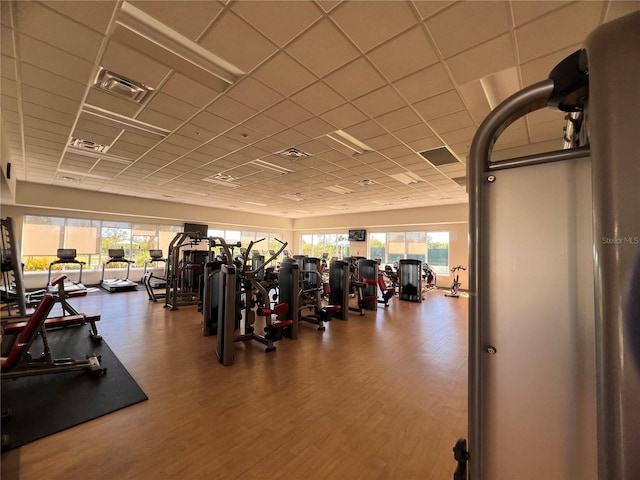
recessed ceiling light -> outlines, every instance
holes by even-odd
[[[361,154],[367,151],[372,151],[373,149],[361,141],[346,132],[342,130],[336,130],[336,131],[326,134],[327,137],[352,151],[357,154]]]
[[[346,194],[353,193],[353,190],[352,190],[348,188],[337,185],[333,185],[335,186],[323,187],[323,188],[332,192],[340,194]]]
[[[264,169],[283,175],[292,172],[292,170],[260,159],[257,159],[250,162],[252,164]]]

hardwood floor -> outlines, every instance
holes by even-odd
[[[451,479],[455,468],[451,450],[457,438],[466,435],[467,409],[467,298],[446,298],[443,291],[427,293],[422,304],[392,299],[388,308],[382,306],[362,317],[352,312],[348,321],[332,320],[324,333],[311,324],[301,324],[298,340],[282,339],[274,352],[264,354],[264,346],[254,341],[235,344],[235,365],[226,368],[216,361],[215,338],[201,336],[200,316],[194,307],[182,307],[177,312],[162,308],[164,304],[148,302],[145,291],[90,295],[72,301],[80,311],[101,312],[100,333],[150,399],[19,448],[19,476],[21,480],[42,479],[259,479]],[[3,464],[18,455],[15,451],[2,455]],[[3,480],[12,478],[5,470]]]

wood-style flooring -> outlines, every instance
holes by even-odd
[[[336,479],[450,480],[455,469],[452,448],[457,438],[467,436],[467,298],[446,298],[443,291],[428,292],[421,304],[392,299],[388,308],[382,306],[361,316],[352,311],[348,321],[333,319],[321,333],[312,324],[302,323],[298,340],[282,339],[275,352],[265,353],[263,345],[256,342],[235,343],[235,365],[226,367],[218,362],[215,352],[216,337],[201,336],[201,317],[194,305],[174,311],[149,301],[141,286],[139,292],[95,293],[71,301],[79,311],[102,313],[99,332],[150,399],[3,454],[3,480],[18,478],[22,480],[221,479]]]

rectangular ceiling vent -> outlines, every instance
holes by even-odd
[[[337,185],[326,187],[322,187],[325,189],[335,193],[342,194],[348,194],[354,192],[351,189]]]
[[[460,177],[450,178],[459,185],[463,187],[466,187],[467,185],[467,180],[466,176],[462,176]]]
[[[303,158],[309,157],[311,155],[309,154],[301,151],[293,147],[277,152],[278,155],[290,158],[298,159]]]
[[[107,145],[98,144],[94,142],[87,140],[72,137],[68,145],[69,147],[78,149],[100,153],[104,153],[107,149]]]
[[[154,90],[154,89],[143,84],[127,78],[122,75],[109,71],[101,67],[94,82],[94,86],[109,93],[116,95],[138,104],[142,104]]]
[[[414,173],[409,171],[405,171],[407,172],[389,175],[394,179],[406,185],[417,184],[415,183],[426,182],[421,177]]]
[[[441,166],[449,164],[458,163],[459,160],[454,156],[448,148],[444,146],[429,150],[418,152],[419,154],[433,165],[436,166]]]

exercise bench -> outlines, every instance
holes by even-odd
[[[86,359],[78,360],[67,358],[54,358],[49,345],[45,325],[46,318],[56,301],[54,296],[48,293],[43,296],[39,305],[24,326],[5,357],[1,357],[0,378],[6,379],[37,375],[87,370],[93,376],[102,376],[107,369],[100,366],[100,357],[94,355],[87,355]],[[32,355],[31,350],[35,341],[40,336],[43,346],[43,352],[37,356]]]

